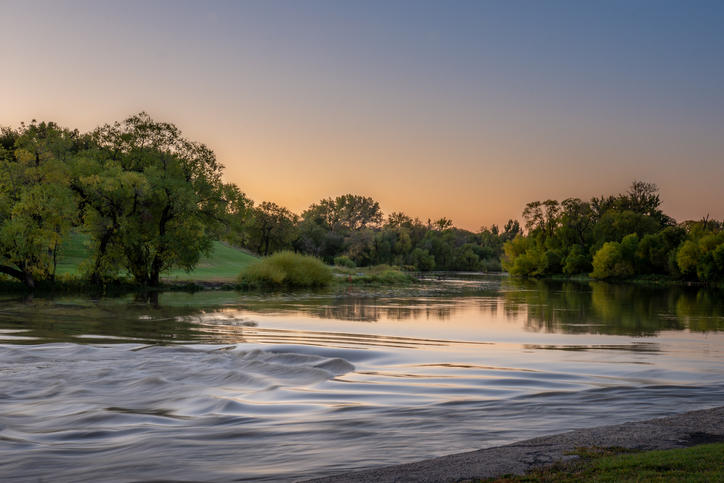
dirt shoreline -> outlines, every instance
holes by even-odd
[[[672,449],[706,443],[724,441],[724,406],[710,409],[694,411],[662,418],[579,430],[517,442],[509,445],[450,455],[411,463],[359,471],[305,481],[318,483],[347,482],[369,483],[376,482],[449,482],[472,479],[495,477],[507,474],[522,474],[531,469],[577,458],[569,453],[577,448],[594,446],[607,447],[620,447],[641,450]]]

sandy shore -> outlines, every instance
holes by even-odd
[[[604,447],[620,447],[642,450],[669,449],[705,443],[724,441],[724,407],[695,411],[663,418],[578,430],[555,435],[531,439],[504,446],[445,456],[417,462],[360,471],[307,481],[314,482],[448,482],[477,478],[493,477],[508,474],[521,474],[533,468],[576,458],[566,453],[581,447],[599,446]]]

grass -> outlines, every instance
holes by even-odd
[[[415,278],[408,274],[396,268],[385,265],[377,265],[371,267],[357,268],[353,268],[338,266],[334,268],[334,273],[339,280],[348,283],[354,284],[377,285],[392,285],[407,284],[415,282]]]
[[[260,259],[242,250],[220,242],[213,242],[212,252],[208,256],[202,257],[195,269],[188,273],[182,270],[175,270],[162,274],[162,281],[177,287],[179,282],[198,283],[222,283],[232,285],[239,283],[243,288],[288,288],[323,287],[330,284],[343,285],[383,286],[412,284],[417,279],[396,268],[386,265],[358,268],[338,266],[331,269],[314,258],[314,262],[286,261],[276,265],[270,262],[260,263]],[[82,264],[88,260],[90,252],[86,245],[89,237],[81,233],[72,232],[60,248],[56,272],[65,287],[70,290],[86,288],[85,281],[80,279]],[[288,252],[281,253],[288,253],[281,258],[302,257]],[[132,286],[130,281],[125,282],[121,281],[119,286]],[[248,274],[239,278],[240,272]]]
[[[331,269],[320,260],[311,256],[298,254],[288,251],[282,251],[257,261],[243,269],[238,279],[239,284],[244,288],[319,288],[328,286],[333,278]]]
[[[235,248],[221,242],[214,241],[210,255],[202,257],[194,270],[188,273],[183,270],[175,270],[162,274],[162,279],[169,282],[180,281],[234,282],[240,271],[259,259],[241,249]],[[90,251],[86,246],[88,238],[85,234],[73,232],[61,246],[56,272],[58,275],[77,276],[81,274],[80,265],[88,259]]]
[[[577,481],[608,482],[705,482],[724,481],[724,443],[713,443],[681,449],[663,450],[631,453],[619,448],[584,448],[575,453],[581,458],[572,462],[556,464],[552,466],[535,470],[521,476],[508,476],[483,481],[501,483],[524,482],[572,482]]]
[[[56,275],[68,275],[72,276],[80,274],[79,266],[90,256],[90,250],[85,246],[88,239],[87,235],[75,232],[71,232],[61,245],[57,261],[56,270]]]
[[[240,271],[259,260],[256,256],[250,254],[243,250],[233,247],[221,242],[215,241],[210,255],[206,257],[202,257],[194,270],[188,273],[182,270],[175,270],[165,274],[163,278],[170,281],[176,280],[185,281],[225,281],[230,282],[235,281]]]

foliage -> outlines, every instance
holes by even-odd
[[[716,282],[724,280],[724,231],[720,231],[715,233],[694,231],[694,236],[683,243],[676,253],[676,262],[683,275],[690,278],[697,278],[702,281],[709,282]]]
[[[94,249],[94,260],[89,269],[91,280],[103,280],[124,268],[140,284],[154,286],[159,284],[161,273],[176,268],[191,270],[210,249],[212,241],[221,237],[231,217],[243,211],[248,202],[238,188],[222,183],[221,176],[223,167],[209,148],[202,144],[190,141],[172,124],[154,121],[146,113],[139,113],[120,123],[102,126],[93,132],[93,147],[79,156],[72,185],[81,199],[83,230],[91,236]]]
[[[577,244],[572,246],[568,254],[565,259],[565,263],[563,267],[563,273],[567,275],[574,275],[588,273],[592,270],[592,261],[582,245]]]
[[[628,235],[621,243],[617,242],[606,242],[601,249],[597,251],[593,259],[591,277],[599,279],[616,278],[624,278],[632,276],[635,273],[633,257],[631,251],[632,247],[635,251],[635,246],[638,242],[636,235]]]
[[[346,266],[368,267],[384,264],[422,271],[435,270],[476,271],[505,269],[515,276],[590,275],[595,278],[659,277],[664,276],[711,283],[724,282],[724,223],[711,219],[677,224],[660,210],[661,198],[655,184],[635,180],[625,193],[582,200],[578,198],[529,202],[523,210],[525,233],[518,221],[510,219],[501,230],[495,225],[473,232],[455,227],[450,218],[422,221],[397,211],[384,218],[379,203],[367,196],[348,194],[320,200],[298,216],[286,208],[267,201],[255,206],[236,185],[222,182],[223,167],[208,146],[186,139],[174,124],[155,121],[143,112],[120,122],[102,126],[87,134],[35,121],[18,129],[0,128],[0,274],[18,279],[30,287],[38,280],[55,280],[59,255],[70,232],[86,235],[88,258],[80,264],[86,279],[97,286],[129,275],[140,285],[158,286],[162,274],[189,272],[221,241],[265,255],[291,250]],[[281,275],[269,268],[268,278],[274,280]]]
[[[435,258],[427,250],[417,247],[412,252],[410,256],[410,263],[414,266],[416,270],[423,271],[429,271],[435,269]]]
[[[240,273],[238,280],[243,287],[262,288],[315,288],[327,286],[332,280],[332,274],[331,269],[318,259],[311,256],[298,254],[288,251],[282,251],[260,260],[250,265]]]
[[[304,220],[314,219],[316,223],[326,227],[333,231],[353,231],[376,226],[382,222],[382,213],[378,203],[371,198],[357,195],[347,194],[334,199],[330,198],[321,200],[318,204],[314,204],[301,215]]]
[[[675,226],[669,226],[654,234],[648,234],[643,237],[639,243],[636,256],[639,260],[639,273],[677,273],[678,269],[672,264],[673,259],[672,255],[686,237],[686,232],[683,228]]]
[[[291,244],[296,235],[297,216],[286,208],[280,206],[275,203],[264,201],[257,207],[252,208],[246,227],[244,245],[254,250],[258,254],[266,256],[276,251],[291,248]]]
[[[352,270],[340,268],[338,270],[342,271],[343,278],[347,283],[366,284],[393,285],[408,284],[416,281],[412,276],[398,269],[385,264],[382,264],[364,268]]]
[[[58,247],[67,235],[76,217],[76,200],[69,186],[69,168],[65,161],[67,156],[77,145],[77,132],[61,128],[53,123],[33,123],[23,126],[17,131],[3,130],[3,145],[0,149],[0,272],[18,279],[30,288],[34,287],[36,279],[54,279]]]
[[[291,244],[295,251],[316,256],[331,264],[337,256],[347,256],[358,268],[383,264],[409,267],[418,271],[440,270],[478,271],[483,270],[501,270],[500,258],[504,241],[515,237],[521,230],[518,221],[509,220],[502,235],[496,226],[481,229],[479,233],[474,233],[454,227],[450,219],[444,218],[425,224],[400,212],[392,212],[383,224],[378,203],[369,198],[357,195],[347,194],[334,199],[323,199],[304,212],[297,226],[297,237]]]
[[[140,285],[158,286],[161,276],[192,271],[220,240],[266,255],[289,249],[325,260],[364,267],[386,264],[417,270],[499,270],[503,243],[523,233],[517,220],[509,220],[502,233],[497,226],[484,227],[477,233],[456,228],[448,217],[425,223],[399,212],[384,218],[378,202],[367,196],[348,194],[321,200],[299,216],[270,201],[255,206],[237,186],[222,182],[222,166],[208,146],[186,139],[175,125],[156,121],[143,112],[116,123],[104,125],[84,135],[49,123],[32,123],[17,130],[0,128],[0,273],[16,277],[31,287],[36,279],[54,280],[58,257],[69,232],[84,240],[82,250],[87,259],[62,269],[77,272],[79,266],[84,278],[94,285],[104,285],[129,275]]]
[[[340,267],[354,268],[357,266],[356,265],[352,259],[345,255],[341,255],[334,258],[334,265]]]
[[[559,203],[555,200],[537,201],[526,204],[523,212],[527,233],[504,242],[502,267],[513,275],[534,277],[563,274],[570,276],[589,273],[591,277],[600,279],[651,276],[681,277],[710,283],[724,280],[724,247],[719,248],[722,244],[722,224],[708,218],[699,222],[685,222],[678,225],[660,210],[661,201],[656,185],[635,180],[626,193],[613,196],[602,196],[585,202],[577,198],[568,198]]]

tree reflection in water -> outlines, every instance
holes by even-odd
[[[37,340],[63,342],[76,341],[77,336],[90,334],[123,340],[145,340],[163,343],[186,341],[242,341],[250,329],[243,313],[274,314],[360,322],[397,321],[455,321],[460,316],[500,321],[513,324],[523,322],[525,330],[536,332],[649,336],[665,330],[716,331],[724,330],[724,293],[722,289],[699,287],[665,287],[595,282],[516,280],[502,277],[468,276],[422,288],[337,292],[277,294],[256,294],[216,291],[191,294],[178,292],[129,295],[115,298],[65,297],[4,298],[0,312],[0,330],[10,332],[20,330]],[[233,338],[229,340],[224,330],[212,328],[218,326],[236,327]]]

